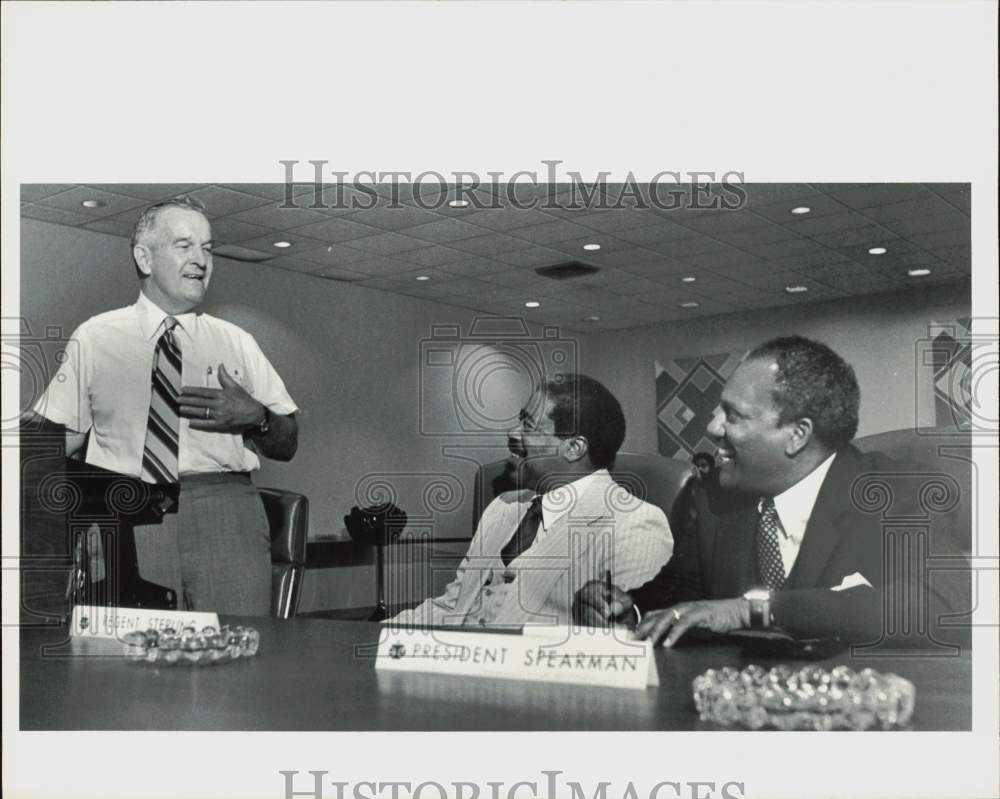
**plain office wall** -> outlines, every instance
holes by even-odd
[[[655,453],[657,445],[654,361],[690,356],[743,351],[774,336],[796,333],[827,343],[854,366],[861,390],[859,437],[902,427],[933,425],[933,388],[928,368],[918,364],[919,343],[927,337],[928,322],[945,322],[969,316],[971,299],[968,282],[913,290],[897,294],[854,298],[697,319],[592,336],[587,340],[586,367],[620,397],[628,423],[625,450]]]

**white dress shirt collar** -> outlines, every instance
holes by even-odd
[[[195,320],[198,314],[192,311],[181,314],[168,314],[141,291],[134,307],[135,307],[143,337],[147,340],[151,340],[160,333],[165,317],[172,316],[176,319],[180,328],[186,332],[189,336],[193,334]]]
[[[786,575],[790,573],[798,553],[807,526],[820,490],[836,454],[835,452],[801,480],[774,498],[774,502],[783,535],[779,535],[779,544]]]

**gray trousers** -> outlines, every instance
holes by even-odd
[[[135,527],[135,537],[139,570],[142,578],[176,590],[179,608],[239,615],[269,615],[271,607],[271,569],[269,528],[262,501],[249,476],[244,474],[217,473],[181,477],[177,514],[165,514],[162,524]]]

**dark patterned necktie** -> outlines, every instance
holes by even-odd
[[[757,568],[759,577],[766,587],[773,589],[779,589],[784,582],[786,577],[778,539],[781,532],[780,521],[775,506],[773,498],[763,498],[757,528],[756,546],[757,550]]]
[[[502,563],[506,566],[530,547],[535,540],[542,517],[541,496],[535,496],[532,501],[526,513],[522,518],[514,535],[504,547],[501,553]]]
[[[181,353],[173,332],[178,321],[169,315],[164,322],[164,330],[157,343],[153,359],[151,397],[142,464],[142,479],[147,482],[160,483],[176,482],[178,478],[179,408],[177,399],[180,393],[182,364]]]

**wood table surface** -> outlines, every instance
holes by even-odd
[[[20,634],[20,728],[24,730],[231,730],[314,731],[351,730],[485,731],[504,730],[707,730],[719,728],[698,719],[691,696],[691,680],[706,669],[753,664],[769,667],[783,661],[795,667],[804,663],[748,654],[738,643],[697,641],[655,653],[661,686],[642,691],[537,682],[423,674],[375,673],[372,651],[381,629],[378,624],[314,619],[225,618],[223,622],[250,624],[262,633],[258,656],[214,666],[159,666],[125,661],[121,656],[83,652],[69,643],[65,628],[23,628]],[[971,728],[971,654],[967,649],[957,656],[852,657],[846,652],[818,662],[827,667],[840,663],[899,674],[916,685],[916,710],[910,728],[921,730],[967,730]]]

